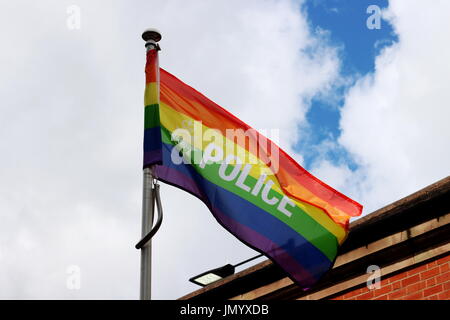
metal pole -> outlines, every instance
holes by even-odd
[[[242,265],[258,258],[263,256],[263,254],[260,254],[258,255],[243,261],[233,266],[234,267],[236,267]]]
[[[153,176],[150,168],[145,168],[143,172],[143,190],[142,213],[142,237],[149,233],[152,227],[153,221],[154,206],[153,183]],[[140,283],[140,300],[151,300],[151,252],[152,254],[151,245],[151,240],[141,248],[141,260]]]
[[[148,234],[152,228],[153,222],[154,205],[155,197],[153,187],[153,176],[151,168],[145,168],[143,171],[143,191],[142,214],[142,237]],[[141,249],[141,261],[140,284],[140,300],[151,300],[151,241],[148,241]],[[142,35],[143,40],[146,41],[146,46],[147,52],[155,49],[156,56],[159,49],[157,42],[161,39],[161,34],[156,29],[146,29]],[[157,84],[157,98],[159,103],[159,64],[156,69],[157,75],[156,74]],[[156,63],[158,62],[156,57]]]

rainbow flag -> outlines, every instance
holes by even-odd
[[[147,52],[145,104],[144,167],[153,167],[153,172],[157,179],[185,190],[203,201],[220,224],[245,244],[264,254],[284,269],[290,277],[304,289],[310,288],[333,264],[339,247],[347,236],[350,217],[361,215],[362,206],[319,180],[304,169],[274,143],[210,100],[163,69],[159,69],[159,82],[157,54],[155,50]]]

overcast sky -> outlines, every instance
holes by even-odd
[[[421,1],[405,0],[341,1],[337,0],[159,1],[28,1],[4,1],[0,15],[2,46],[0,53],[0,249],[0,299],[137,299],[139,295],[139,252],[133,247],[140,237],[142,170],[143,110],[145,47],[140,35],[146,27],[157,27],[162,33],[160,65],[255,128],[280,130],[280,143],[294,158],[324,181],[361,203],[366,214],[447,176],[450,172],[450,107],[450,45],[447,37],[450,26],[450,2],[446,0]],[[198,288],[187,280],[200,272],[229,263],[237,263],[256,254],[222,228],[199,200],[173,187],[161,186],[165,220],[153,243],[153,298],[174,299]],[[373,3],[384,9],[380,29],[368,29],[366,8]],[[80,287],[71,285],[75,274],[80,276]]]

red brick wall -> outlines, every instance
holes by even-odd
[[[427,263],[400,273],[388,278],[382,276],[379,289],[368,289],[366,285],[363,288],[357,289],[333,298],[333,300],[434,300],[450,300],[450,255]]]

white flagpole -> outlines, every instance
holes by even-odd
[[[143,171],[143,190],[142,213],[142,239],[151,231],[153,223],[154,217],[155,190],[153,188],[153,176],[151,168],[145,168]],[[140,283],[140,300],[151,300],[151,252],[152,254],[151,245],[151,239],[141,248],[141,260]],[[142,35],[142,37],[146,43],[146,51],[156,50],[156,56],[158,53],[159,47],[157,43],[161,38],[161,34],[156,29],[146,29]],[[158,93],[159,95],[159,65],[157,69]]]
[[[150,232],[153,222],[154,203],[153,176],[150,168],[145,168],[143,172],[143,190],[142,213],[142,237],[143,237]],[[151,247],[151,239],[141,249],[140,291],[140,300],[151,300],[151,256],[152,252]]]

